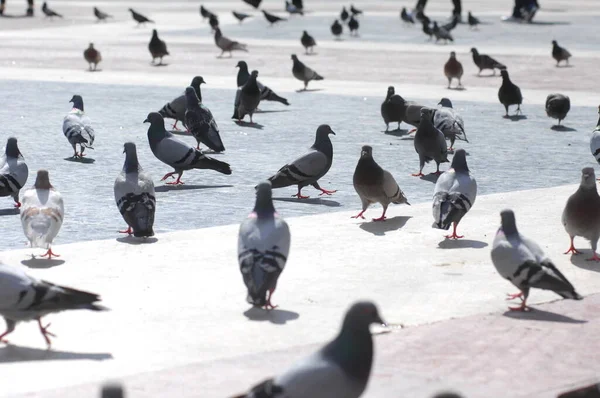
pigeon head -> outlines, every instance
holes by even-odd
[[[501,227],[505,235],[509,236],[519,234],[516,226],[516,221],[515,216],[513,210],[506,209],[500,212],[501,218]]]
[[[155,29],[153,29],[152,36],[154,38],[158,37],[157,30]]]
[[[553,46],[557,46],[558,45],[556,40],[553,40],[552,43]]]
[[[123,387],[119,384],[107,384],[103,386],[102,385],[101,394],[101,398],[124,398],[125,396]]]
[[[192,81],[190,85],[190,86],[194,87],[198,86],[198,87],[202,84],[206,84],[202,76],[195,76]]]
[[[372,147],[368,145],[364,145],[361,149],[361,158],[372,158]]]
[[[293,55],[292,53],[291,58],[294,62],[298,61],[298,59],[296,55],[294,53]]]
[[[451,59],[452,58],[456,58],[456,54],[453,50],[450,54]]]
[[[386,325],[385,321],[381,317],[375,304],[368,301],[358,302],[352,305],[346,314],[343,323],[342,330],[347,329],[354,330],[358,329],[368,331],[371,324],[377,324]]]
[[[136,147],[135,143],[131,142],[127,142],[124,144],[124,148],[123,153],[129,154],[132,153],[136,153]]]
[[[436,21],[434,21],[433,24],[434,28],[438,28],[438,25]]]
[[[5,153],[7,157],[16,158],[22,155],[19,150],[17,143],[17,139],[13,137],[9,137],[11,138],[8,138],[6,146]]]
[[[137,156],[136,145],[132,142],[126,142],[124,145],[124,149],[123,151],[126,155],[125,161],[123,169],[125,173],[138,172],[140,170]]]
[[[256,187],[256,200],[254,210],[258,217],[270,216],[272,217],[275,212],[272,199],[272,186],[270,181],[264,181],[259,183]]]
[[[388,93],[388,95],[394,95],[395,91],[395,88],[393,86],[389,86],[387,91]]]
[[[128,9],[128,10],[133,13],[135,11],[131,8]]]
[[[244,61],[239,61],[236,65],[236,67],[240,68],[240,70],[248,70],[248,66],[246,62]]]
[[[89,47],[90,49],[94,49],[94,47],[93,43],[89,43]]]
[[[253,70],[251,73],[251,76],[255,78],[257,78],[258,74],[258,71],[257,70]]]
[[[591,167],[587,167],[582,169],[581,185],[579,185],[583,188],[596,188],[596,184],[595,175],[594,169]]]
[[[452,392],[443,392],[435,395],[433,398],[463,398],[462,396],[456,393]]]
[[[510,80],[508,72],[506,69],[501,69],[501,75],[504,81],[505,80]]]
[[[471,48],[470,52],[476,55],[478,55],[478,50],[475,48]]]
[[[464,149],[459,149],[457,150],[456,150],[452,160],[451,166],[455,171],[460,172],[469,172],[469,169],[466,160],[466,153]]]
[[[73,107],[82,111],[84,110],[83,100],[81,96],[79,95],[74,95],[69,102],[72,103],[73,103]]]
[[[303,31],[303,36],[308,36],[308,34],[306,30]]]
[[[145,123],[151,123],[152,126],[158,126],[162,125],[164,128],[164,120],[162,116],[157,112],[150,112],[144,122]]]
[[[317,137],[318,140],[322,138],[326,138],[327,136],[331,134],[336,135],[333,131],[329,125],[324,124],[319,126],[316,133]]]
[[[439,105],[443,105],[441,106],[451,108],[453,107],[452,103],[449,99],[444,97],[445,98],[442,98],[438,104]]]
[[[432,110],[427,108],[422,108],[420,111],[420,120],[426,120],[431,117],[432,113]]]
[[[47,170],[38,170],[36,180],[34,186],[37,189],[49,189],[53,188],[49,180],[49,174]]]

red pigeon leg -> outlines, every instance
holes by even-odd
[[[122,233],[130,235],[134,234],[133,233],[133,231],[131,227],[129,226],[127,230],[120,231],[122,230],[117,231],[118,233]]]
[[[600,260],[600,258],[596,252],[594,251],[593,255],[594,256],[588,259],[585,260],[587,261],[594,261],[599,262]]]
[[[175,182],[168,182],[165,184],[170,185],[183,185],[184,183],[180,181],[181,178],[183,173],[179,173],[177,178]],[[175,174],[174,172],[173,174]]]
[[[55,337],[57,336],[47,330],[48,328],[51,324],[50,323],[45,326],[42,326],[41,320],[39,317],[37,320],[40,331],[42,334],[47,344],[48,350],[51,346],[51,341],[49,337],[50,336]]]
[[[572,254],[574,255],[581,254],[581,252],[577,250],[574,246],[574,237],[570,237],[571,241],[570,248],[563,254]]]
[[[49,248],[46,253],[40,256],[41,257],[46,257],[47,255],[48,259],[51,259],[53,255],[55,257],[59,257],[61,256],[54,253],[53,253],[51,248]]]
[[[362,210],[361,212],[354,216],[351,216],[351,218],[358,218],[365,219],[365,216],[364,218],[363,213],[367,210]]]
[[[447,235],[446,238],[451,239],[457,239],[464,238],[464,234],[463,236],[457,235],[457,231],[456,233],[457,227],[457,222],[453,223],[453,232],[451,235]]]
[[[299,187],[298,189],[298,193],[294,195],[292,195],[292,197],[296,197],[300,199],[307,199],[311,197],[309,196],[303,196],[301,193],[301,189],[303,189]]]
[[[322,193],[319,194],[319,196],[326,195],[332,195],[332,194],[337,192],[337,190],[328,190],[320,188],[319,189]]]
[[[265,309],[270,310],[274,309],[278,307],[277,305],[272,305],[271,300],[272,296],[274,292],[274,289],[271,289],[267,291],[269,293],[267,298],[266,303],[264,307]]]

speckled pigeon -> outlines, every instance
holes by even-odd
[[[215,152],[221,152],[225,150],[222,140],[219,133],[219,129],[210,110],[202,104],[193,87],[188,86],[185,91],[186,101],[185,124],[189,131],[196,140],[198,149],[201,142]]]
[[[12,196],[16,208],[21,207],[21,204],[19,200],[19,193],[27,181],[28,177],[28,167],[18,147],[17,139],[11,136],[7,141],[4,156],[0,156],[0,197]]]
[[[412,174],[414,176],[423,176],[422,170],[426,162],[434,160],[437,166],[435,174],[440,174],[439,165],[444,162],[448,162],[447,155],[447,145],[443,133],[433,125],[431,121],[433,110],[424,107],[421,111],[421,120],[414,137],[414,147],[419,156],[420,169],[418,173]]]

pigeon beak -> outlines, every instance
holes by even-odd
[[[142,122],[145,123],[149,122],[148,118],[147,118]]]
[[[378,315],[376,321],[382,325],[383,327],[387,327],[389,325],[379,316]]]

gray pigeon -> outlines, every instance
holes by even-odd
[[[545,105],[546,114],[550,117],[558,120],[558,126],[560,123],[566,116],[570,109],[570,97],[558,93],[548,94]]]
[[[47,2],[44,2],[41,9],[43,13],[44,13],[46,18],[49,17],[52,19],[55,17],[63,18],[64,17],[60,14],[51,9],[47,6]]]
[[[15,203],[15,207],[18,208],[22,206],[19,200],[19,193],[25,184],[28,178],[28,167],[18,147],[16,138],[10,137],[7,141],[4,156],[0,156],[0,197],[11,196]]]
[[[269,379],[252,388],[250,392],[233,398],[356,398],[361,396],[366,388],[370,375],[373,359],[373,341],[369,326],[374,323],[386,325],[379,314],[376,306],[371,302],[359,302],[352,305],[345,315],[341,330],[337,337],[315,353],[294,365],[288,370],[275,378]]]
[[[446,44],[449,39],[452,43],[454,41],[452,36],[448,30],[447,30],[443,27],[438,26],[437,22],[435,20],[433,23],[432,33],[436,38],[436,43],[440,40],[444,40]]]
[[[413,101],[407,101],[406,104],[404,116],[402,121],[415,127],[415,129],[410,130],[410,133],[414,132],[419,125],[421,120],[421,109],[431,109],[423,105],[418,104]]]
[[[310,53],[312,54],[314,50],[314,46],[316,46],[316,43],[315,38],[308,34],[306,30],[304,30],[302,35],[301,38],[301,43],[305,49],[305,54],[309,55],[308,54],[310,48]]]
[[[508,109],[510,105],[517,105],[517,109],[515,113],[517,115],[521,113],[520,107],[522,103],[523,99],[520,88],[511,81],[507,70],[502,68],[501,74],[503,81],[498,93],[498,97],[500,102],[504,105],[506,112],[505,117],[508,117]]]
[[[358,36],[359,23],[357,19],[354,18],[354,15],[352,15],[349,20],[348,22],[348,26],[350,31],[350,35],[353,36]]]
[[[164,56],[169,55],[166,44],[163,40],[159,39],[158,34],[156,29],[154,29],[152,35],[151,39],[148,46],[149,51],[152,57],[152,64],[156,63],[155,62],[156,58],[159,58],[159,64],[157,65],[162,65],[162,61]]]
[[[261,96],[261,92],[257,82],[258,71],[253,70],[249,78],[243,86],[237,90],[234,106],[234,113],[232,118],[237,119],[240,123],[247,113],[250,117],[250,123],[254,123],[252,117],[260,102]]]
[[[290,56],[293,61],[293,65],[292,72],[294,77],[299,80],[304,82],[304,87],[301,91],[306,91],[308,84],[311,80],[323,80],[324,78],[314,71],[305,65],[305,64],[298,60],[297,56],[294,54]]]
[[[232,13],[237,20],[238,18],[238,20],[240,24],[242,23],[244,19],[251,17],[253,16],[251,15],[234,11],[232,11]]]
[[[292,196],[302,199],[310,198],[307,196],[303,196],[301,193],[302,188],[306,186],[311,185],[322,192],[320,195],[330,195],[337,192],[323,189],[319,186],[318,181],[321,178],[328,172],[332,164],[333,156],[333,147],[329,137],[330,133],[335,135],[329,125],[319,125],[316,134],[315,141],[309,151],[292,162],[285,165],[274,175],[268,179],[272,184],[272,188],[279,188],[294,185],[298,185],[298,193]]]
[[[442,107],[435,110],[433,120],[434,126],[444,133],[445,138],[450,140],[450,144],[449,151],[453,151],[453,146],[456,139],[462,140],[468,142],[464,128],[464,122],[462,116],[460,115],[453,109],[451,101],[447,98],[442,98],[438,104]]]
[[[245,221],[241,224],[238,237],[238,259],[243,279],[248,291],[247,302],[257,307],[264,307],[268,309],[275,309],[271,302],[272,296],[276,288],[278,279],[284,268],[289,254],[290,246],[290,232],[287,224],[276,211],[273,205],[271,183],[267,181],[259,183],[256,190],[256,202],[253,210]]]
[[[600,197],[597,190],[594,169],[590,167],[582,168],[582,174],[580,186],[574,194],[569,197],[562,215],[562,222],[570,238],[571,242],[570,248],[565,254],[571,253],[575,255],[581,253],[574,246],[574,237],[580,236],[590,241],[593,255],[588,261],[600,261],[600,258],[597,253],[597,243],[600,236]]]
[[[414,139],[414,147],[419,156],[420,168],[419,173],[411,174],[414,176],[423,176],[422,170],[426,162],[434,160],[437,166],[435,174],[441,174],[439,167],[440,163],[448,162],[447,155],[447,145],[443,133],[433,125],[431,121],[433,110],[425,108],[421,109],[421,120],[416,132]]]
[[[130,11],[133,19],[137,22],[138,22],[138,27],[140,24],[144,24],[148,22],[151,23],[155,23],[154,21],[139,13],[130,8],[128,10]]]
[[[571,56],[570,52],[564,48],[558,45],[557,41],[553,39],[552,44],[553,45],[552,52],[552,56],[557,62],[556,66],[558,67],[560,62],[562,61],[566,61],[566,65],[569,65],[569,59]]]
[[[494,76],[497,68],[498,70],[506,69],[505,65],[500,63],[491,57],[485,54],[480,54],[477,49],[473,47],[470,51],[471,51],[473,60],[479,70],[478,75],[484,70],[492,69]]]
[[[107,22],[105,21],[109,18],[113,18],[113,16],[101,11],[96,7],[93,8],[94,14],[98,20],[98,22],[103,21]]]
[[[517,229],[515,216],[512,210],[503,210],[501,214],[501,225],[493,242],[491,254],[492,261],[496,269],[501,276],[508,280],[521,291],[516,294],[509,294],[507,300],[521,298],[521,305],[517,307],[508,307],[513,311],[524,311],[528,310],[526,303],[531,287],[553,291],[562,297],[578,300],[584,298],[575,291],[573,286],[545,254],[539,245],[519,233]]]
[[[126,156],[123,168],[114,183],[114,194],[117,207],[128,227],[127,231],[118,231],[122,233],[132,234],[136,237],[150,237],[154,235],[153,227],[155,215],[156,203],[154,184],[150,176],[143,169],[139,163],[135,144],[131,142],[124,143],[124,152]]]
[[[437,181],[434,189],[433,202],[433,214],[434,222],[432,227],[445,230],[449,229],[451,224],[453,224],[453,233],[445,238],[457,239],[465,237],[457,235],[456,229],[461,220],[475,203],[477,192],[477,184],[475,178],[472,177],[466,161],[466,152],[462,149],[458,149],[454,156],[449,170],[443,173]]]
[[[364,219],[363,213],[365,212],[371,203],[381,203],[383,210],[381,217],[372,219],[375,221],[385,221],[386,217],[385,214],[390,203],[399,204],[405,203],[410,205],[406,197],[395,180],[392,174],[380,167],[372,157],[372,146],[364,145],[361,151],[361,156],[356,167],[353,177],[353,185],[362,202],[362,211],[351,218],[359,218]]]
[[[148,115],[144,122],[152,123],[147,132],[150,148],[153,153],[159,160],[175,169],[174,171],[164,175],[161,182],[178,173],[177,181],[166,184],[173,185],[179,185],[184,183],[180,181],[182,175],[185,170],[198,169],[210,169],[227,175],[231,174],[230,164],[205,156],[202,152],[183,142],[177,139],[169,132],[165,129],[163,117],[158,112],[153,112]]]
[[[125,394],[123,386],[119,384],[115,384],[111,383],[110,384],[106,384],[102,386],[101,391],[101,398],[125,398]]]
[[[599,119],[590,139],[590,149],[592,154],[598,163],[599,165],[600,163],[600,105],[598,108]]]
[[[176,120],[172,127],[174,129],[178,131],[177,124],[180,120],[185,126],[185,117],[186,107],[187,101],[184,93],[163,106],[158,112],[165,118],[170,118]],[[195,76],[192,80],[190,86],[193,87],[199,100],[199,103],[202,103],[202,96],[200,86],[201,84],[206,83],[202,76]]]
[[[50,336],[55,337],[48,329],[50,325],[42,326],[41,318],[47,315],[64,311],[84,309],[95,311],[103,311],[108,309],[97,304],[100,299],[99,295],[54,284],[34,278],[24,273],[21,267],[15,267],[0,263],[0,286],[2,286],[2,294],[0,294],[0,314],[5,320],[7,327],[6,331],[0,335],[0,342],[6,342],[3,338],[13,332],[18,322],[37,321],[41,333],[48,347],[51,347]]]
[[[93,145],[95,138],[95,131],[91,126],[91,122],[84,111],[84,106],[82,97],[79,95],[74,95],[69,102],[73,104],[73,108],[65,117],[63,121],[63,133],[73,147],[74,151],[73,158],[81,158],[85,156],[84,152],[86,148],[93,149]],[[80,148],[80,153],[77,152],[77,144]]]
[[[339,40],[340,35],[343,33],[343,25],[339,23],[340,22],[336,19],[333,24],[332,24],[330,29],[333,35]]]
[[[217,153],[226,150],[220,137],[218,127],[211,112],[207,107],[203,105],[198,97],[194,88],[189,85],[185,91],[186,101],[185,124],[188,129],[197,141],[197,150],[201,142]]]
[[[400,123],[402,122],[406,112],[407,102],[399,95],[395,94],[395,90],[393,86],[389,86],[386,97],[384,101],[381,106],[381,114],[385,124],[386,124],[386,132],[389,131],[389,122],[398,122],[398,131],[400,128]]]
[[[218,58],[221,58],[226,51],[232,56],[232,51],[241,51],[248,52],[246,44],[243,44],[236,41],[233,41],[226,37],[222,35],[220,28],[216,27],[214,35],[215,43],[222,51]]]
[[[274,91],[257,80],[257,84],[261,93],[260,100],[273,101],[279,102],[287,106],[289,106],[288,100],[284,98],[277,95]],[[247,82],[250,77],[250,74],[247,63],[244,61],[239,61],[236,66],[239,70],[237,76],[237,88],[241,87]]]

